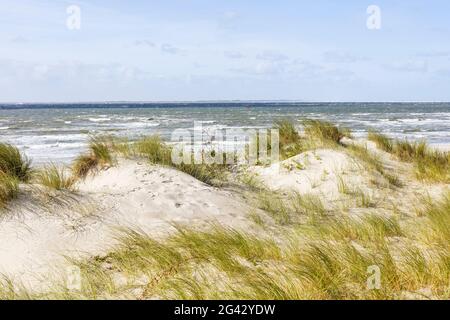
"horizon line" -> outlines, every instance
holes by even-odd
[[[367,101],[363,100],[343,101],[323,101],[301,100],[290,100],[286,99],[274,100],[257,99],[253,100],[248,100],[232,99],[230,100],[152,100],[148,101],[142,100],[120,100],[88,101],[75,101],[77,102],[62,101],[29,102],[0,102],[0,105],[30,105],[61,104],[73,105],[80,104],[120,104],[124,103],[135,104],[179,104],[200,103],[198,104],[207,103],[231,103],[229,104],[238,103],[303,103],[307,104],[312,103],[450,103],[450,101],[428,100],[429,101],[421,100],[403,100]]]

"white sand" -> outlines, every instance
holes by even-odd
[[[12,205],[9,212],[0,223],[0,272],[22,282],[27,286],[35,287],[39,280],[50,276],[53,269],[59,268],[65,262],[63,255],[77,257],[83,254],[94,255],[103,253],[116,243],[117,228],[134,228],[155,236],[162,236],[174,230],[172,223],[200,226],[214,222],[239,228],[246,226],[246,216],[250,209],[239,197],[205,184],[184,173],[168,168],[153,166],[132,161],[122,161],[120,166],[108,169],[80,184],[78,194],[75,198],[68,196],[63,201],[47,200],[48,204],[43,204],[44,200],[37,196],[38,192],[27,191]]]
[[[302,194],[313,193],[323,195],[325,199],[332,200],[339,197],[338,182],[339,177],[345,178],[345,181],[355,185],[359,185],[363,184],[363,178],[361,175],[353,174],[357,169],[355,161],[346,154],[341,152],[330,149],[321,149],[314,151],[309,151],[290,158],[281,162],[279,166],[276,164],[266,167],[253,167],[250,170],[257,174],[265,186],[275,191],[285,192],[286,191],[296,191]]]

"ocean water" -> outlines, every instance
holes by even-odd
[[[133,139],[144,135],[159,134],[168,140],[174,130],[180,128],[191,129],[194,125],[194,121],[202,121],[204,129],[212,133],[215,129],[238,128],[269,128],[276,120],[286,118],[296,121],[305,118],[325,119],[352,129],[355,136],[362,137],[366,135],[369,128],[377,129],[392,137],[415,139],[425,139],[432,145],[450,145],[450,103],[255,103],[244,103],[158,103],[70,104],[0,104],[0,141],[15,144],[37,163],[56,162],[68,163],[86,148],[86,142],[90,134],[108,133]]]

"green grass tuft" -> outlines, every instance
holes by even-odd
[[[19,181],[17,177],[14,177],[9,175],[2,172],[0,172],[0,208],[2,208],[6,206],[7,202],[17,197],[17,196],[19,192]]]
[[[425,209],[422,214],[428,219],[428,226],[425,230],[429,239],[438,243],[448,246],[450,243],[450,192],[446,191],[440,200],[434,200],[430,199],[425,201]]]
[[[321,120],[311,119],[304,119],[303,123],[305,134],[311,138],[334,144],[340,144],[342,138],[347,137],[351,137],[351,132],[347,129],[343,129],[338,127],[330,122]]]
[[[387,152],[391,153],[393,149],[393,144],[392,139],[388,138],[387,136],[382,134],[377,131],[373,130],[369,130],[368,133],[368,139],[371,141],[375,142],[378,148],[379,148]]]
[[[114,162],[112,151],[113,147],[113,142],[109,136],[98,136],[96,137],[91,137],[90,139],[88,149],[89,147],[88,153],[78,156],[75,160],[72,165],[72,172],[74,177],[83,179],[93,170],[97,169],[99,167],[111,166]]]
[[[414,163],[415,167],[415,173],[417,178],[425,181],[449,183],[450,181],[450,152],[444,152],[437,150],[432,150],[425,141],[411,142],[407,140],[393,140],[384,135],[374,131],[369,131],[369,135],[368,138],[376,143],[379,148],[396,156],[401,160]]]
[[[15,177],[21,181],[26,182],[30,179],[32,174],[31,161],[24,155],[19,151],[17,147],[6,143],[0,143],[0,171],[11,176]]]
[[[145,137],[137,141],[134,145],[137,153],[142,156],[146,158],[152,163],[156,164],[169,165],[172,163],[171,158],[171,149],[163,142],[159,136],[155,135],[153,136]]]
[[[63,167],[58,167],[52,164],[45,167],[36,174],[36,179],[38,183],[50,189],[57,190],[63,190],[74,191],[74,185],[76,181],[74,177],[68,174],[67,170]]]

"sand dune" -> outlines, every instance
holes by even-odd
[[[19,278],[24,284],[33,283],[49,275],[55,267],[63,265],[65,255],[73,257],[102,254],[114,245],[118,228],[131,228],[143,231],[156,237],[165,235],[174,230],[173,224],[184,224],[200,226],[215,223],[241,228],[247,225],[246,215],[250,208],[236,195],[207,185],[184,173],[173,169],[123,159],[119,165],[88,178],[80,184],[76,195],[64,194],[56,194],[54,199],[43,199],[36,190],[28,190],[14,202],[0,223],[0,272],[14,279]]]

